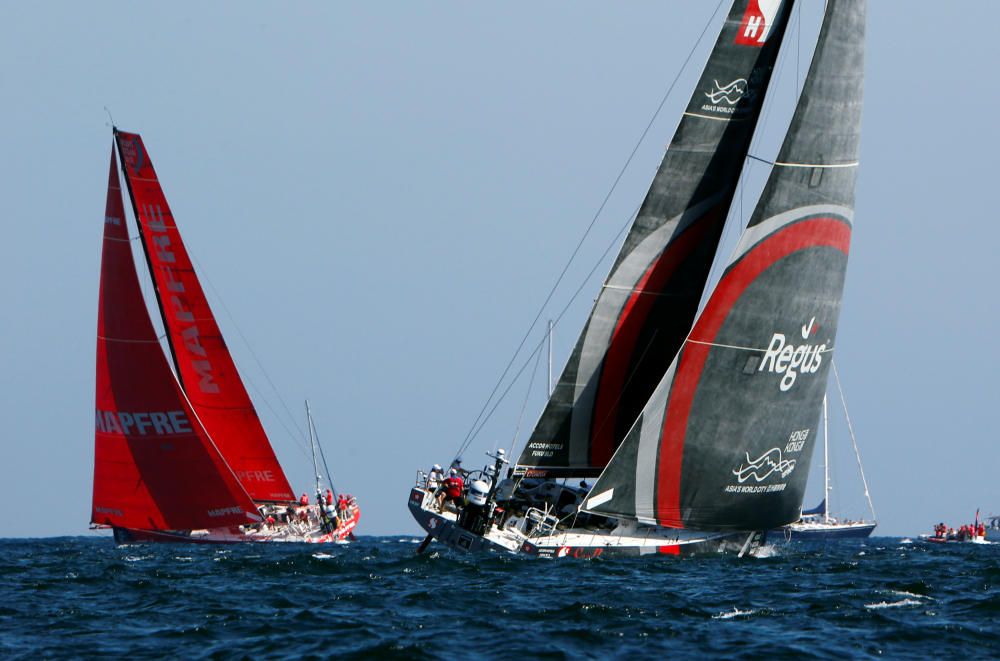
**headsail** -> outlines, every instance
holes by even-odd
[[[208,437],[185,398],[169,366],[146,309],[135,268],[126,225],[115,155],[112,151],[104,229],[98,321],[95,434],[95,470],[91,522],[100,524],[147,529],[192,529],[238,525],[259,519],[256,508]]]
[[[861,118],[865,0],[829,0],[811,67],[787,135],[760,200],[723,275],[675,360],[584,505],[590,511],[673,527],[757,530],[774,528],[798,519],[835,341],[851,234]]]
[[[294,501],[292,490],[269,442],[228,350],[185,248],[147,152],[139,135],[115,130],[115,134],[141,235],[180,381],[196,412],[245,489],[257,501]]]
[[[535,476],[596,475],[603,469],[662,377],[691,327],[766,93],[793,0],[735,0],[697,86],[630,231],[561,376],[519,460],[517,470]]]

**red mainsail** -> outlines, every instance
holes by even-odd
[[[165,530],[182,530],[232,526],[259,520],[255,505],[213,444],[184,396],[161,348],[144,302],[130,247],[113,148],[106,205],[99,299],[96,383],[95,458],[92,522],[120,527]]]
[[[181,385],[206,429],[248,493],[257,501],[294,501],[293,492],[269,442],[223,338],[196,274],[140,136],[115,130],[116,138],[142,240]]]

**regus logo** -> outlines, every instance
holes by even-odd
[[[796,346],[786,341],[786,336],[781,333],[774,333],[757,371],[767,371],[783,375],[778,388],[784,392],[789,390],[794,384],[799,373],[816,373],[822,364],[822,354],[827,348],[826,343],[818,345],[806,343]],[[808,323],[801,327],[802,339],[807,340],[818,331],[819,327],[815,323],[815,316]]]

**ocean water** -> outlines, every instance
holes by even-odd
[[[826,544],[792,543],[766,547],[764,557],[645,558],[548,561],[507,557],[463,555],[432,545],[424,556],[415,556],[418,538],[364,536],[351,545],[240,545],[236,546],[156,545],[115,546],[109,538],[68,537],[30,540],[0,540],[0,658],[128,657],[133,658],[535,658],[663,658],[669,655],[716,657],[901,658],[964,654],[980,658],[1000,655],[1000,545],[932,545],[893,538]]]

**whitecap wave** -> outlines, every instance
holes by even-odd
[[[913,606],[918,606],[922,605],[921,600],[907,598],[894,602],[883,601],[869,604],[865,604],[864,608],[871,610],[900,607]]]
[[[732,611],[724,611],[712,616],[712,619],[730,619],[743,616],[749,616],[758,613],[759,611],[755,609],[744,610],[734,607]]]

